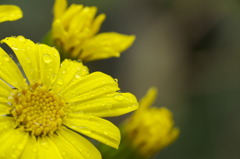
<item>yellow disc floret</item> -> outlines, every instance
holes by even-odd
[[[61,127],[62,123],[62,120],[64,116],[64,107],[65,103],[63,99],[57,95],[51,90],[50,90],[39,82],[38,82],[23,90],[15,90],[13,94],[12,102],[12,107],[10,111],[17,123],[19,128],[21,128],[35,136],[43,136],[51,134]]]

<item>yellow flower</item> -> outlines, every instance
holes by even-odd
[[[0,49],[0,122],[0,158],[3,159],[17,158],[22,159],[70,159],[74,158],[79,159],[101,159],[100,153],[90,142],[80,135],[81,134],[95,139],[112,147],[117,148],[120,141],[120,136],[119,129],[109,121],[101,118],[121,115],[137,109],[138,105],[135,97],[129,93],[119,93],[118,83],[109,76],[100,72],[88,73],[88,69],[80,62],[65,60],[60,64],[60,59],[58,51],[56,49],[43,44],[36,44],[21,36],[16,37],[10,37],[2,40],[2,43],[6,43],[14,52],[21,66],[23,71],[21,71],[9,55],[1,48]]]
[[[13,5],[0,5],[0,22],[8,21],[12,21],[17,20],[21,18],[22,18],[22,13],[21,9],[17,6]]]
[[[54,20],[52,26],[52,38],[54,42],[57,47],[62,49],[63,56],[69,58],[80,59],[84,61],[89,61],[109,58],[112,57],[119,57],[121,52],[125,50],[132,45],[133,41],[135,40],[135,36],[132,35],[130,36],[112,32],[101,33],[97,34],[100,28],[102,23],[105,19],[105,14],[101,14],[95,17],[97,11],[97,7],[85,7],[81,5],[72,4],[71,6],[67,8],[67,0],[55,0],[54,9]]]
[[[172,118],[172,113],[166,108],[162,107],[160,108],[154,107],[148,108],[155,100],[157,92],[156,88],[150,88],[146,96],[140,101],[139,105],[139,109],[132,115],[130,119],[126,124],[125,130],[129,140],[131,140],[132,145],[136,148],[139,153],[147,158],[153,156],[157,152],[171,143],[178,137],[179,133],[179,129],[174,127],[174,122]]]

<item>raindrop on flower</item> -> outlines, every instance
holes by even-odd
[[[123,95],[119,94],[118,94],[114,96],[114,100],[115,99],[119,101],[121,101],[125,99]]]
[[[52,60],[51,56],[48,54],[44,54],[43,57],[43,61],[46,63],[50,63]]]

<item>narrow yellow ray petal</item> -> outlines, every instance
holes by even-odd
[[[57,78],[52,87],[52,88],[56,93],[62,91],[62,89],[66,88],[72,83],[77,80],[81,79],[86,76],[89,72],[88,73],[88,68],[85,66],[80,62],[70,60],[66,59],[61,63],[61,66],[57,76]]]
[[[27,77],[31,84],[37,82],[40,77],[39,69],[39,65],[38,61],[39,57],[39,52],[37,47],[35,44],[35,43],[28,39],[26,39],[22,36],[17,36],[19,37],[8,37],[2,40],[3,43],[5,43],[13,50],[17,57]]]
[[[106,33],[102,33],[98,34],[85,42],[82,47],[83,48],[83,52],[81,54],[79,58],[82,59],[84,59],[86,61],[90,61],[98,59],[103,59],[113,57],[119,57],[121,52],[125,50],[129,47],[131,46],[135,39],[135,36],[131,35],[125,35],[113,32],[110,32]]]
[[[6,159],[4,158],[13,159],[19,158],[24,148],[28,138],[28,133],[26,133],[20,130],[16,129],[10,129],[7,131],[5,131],[4,135],[1,135],[0,142],[1,142],[0,147],[0,158]]]
[[[12,91],[12,88],[4,82],[1,80],[0,81],[0,91],[1,89],[0,94],[0,103],[7,103],[8,101],[9,96],[11,91]]]
[[[58,134],[62,136],[70,143],[80,152],[83,153],[83,156],[88,156],[89,153],[89,159],[101,159],[101,155],[100,153],[93,144],[86,139],[80,135],[68,129],[63,129],[63,131],[59,131]]]
[[[88,75],[83,78],[78,77],[78,74],[75,75],[75,78],[79,78],[79,79],[74,82],[64,89],[61,93],[65,98],[66,98],[67,102],[71,102],[87,100],[106,94],[113,93],[119,90],[117,82],[111,77],[110,76],[100,72],[95,72]]]
[[[68,3],[67,5],[67,0],[55,0],[53,11],[54,13],[54,19],[56,19],[62,16],[62,15],[67,7]]]
[[[88,116],[80,114],[69,114],[65,119],[63,122],[66,126],[78,132],[97,140],[110,146],[116,148],[118,148],[120,141],[120,132],[118,128],[115,125],[108,121],[107,120],[92,116]]]
[[[37,152],[38,152],[37,158],[40,159],[63,159],[63,156],[62,156],[60,151],[59,150],[56,146],[54,142],[48,137],[44,136],[46,137],[38,138],[37,145],[37,150],[38,148]]]
[[[21,18],[22,18],[23,15],[21,10],[18,6],[12,5],[0,5],[0,23],[6,21],[12,21],[17,20]]]
[[[25,84],[25,80],[22,75],[21,72],[15,63],[7,53],[1,48],[0,49],[0,79],[2,79],[6,82],[15,87],[19,89],[20,88],[24,88]]]
[[[43,44],[36,44],[31,41],[32,40],[26,39],[22,36],[17,36],[19,37],[11,37],[5,38],[5,39],[1,41],[7,44],[12,48],[16,55],[27,77],[31,84],[38,82],[40,80],[42,80],[43,84],[49,87],[54,81],[56,77],[60,64],[60,59],[58,51],[54,48]]]
[[[42,44],[37,44],[39,52],[39,60],[40,70],[39,68],[40,74],[40,78],[44,85],[48,87],[50,87],[53,83],[57,77],[58,71],[59,71],[60,63],[60,57],[58,52],[55,48],[47,46],[48,45]]]
[[[1,124],[0,129],[0,136],[3,134],[5,134],[5,130],[6,131],[10,129],[14,129],[16,125],[16,124],[13,118],[5,116],[1,116],[0,119],[0,126]]]
[[[35,136],[29,136],[28,141],[27,141],[22,153],[20,159],[38,159],[38,155],[37,157],[38,153],[37,142]]]
[[[140,100],[139,105],[141,105],[140,109],[138,110],[146,109],[154,103],[152,102],[155,102],[157,94],[157,88],[153,87],[151,87],[148,91],[146,95]]]
[[[71,130],[64,128],[66,129],[60,130],[59,129],[58,135],[55,135],[51,137],[52,140],[56,145],[62,154],[64,158],[68,158],[85,159],[101,159],[101,156],[97,149],[87,140],[80,135],[73,132],[71,132]]]
[[[130,93],[115,93],[103,96],[102,96],[96,99],[81,102],[73,103],[72,104],[71,108],[73,112],[81,114],[91,115],[101,117],[112,117],[122,115],[135,110],[138,109],[138,103],[136,97]]]

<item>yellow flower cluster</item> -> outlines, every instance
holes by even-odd
[[[139,104],[140,108],[132,115],[125,125],[125,129],[127,136],[133,145],[142,156],[148,158],[152,156],[165,147],[171,143],[178,137],[179,133],[179,129],[174,127],[174,122],[172,118],[172,114],[167,108],[161,107],[160,108],[154,107],[150,107],[155,100],[157,92],[156,88],[150,88],[146,96],[141,100]]]
[[[56,0],[54,7],[54,21],[52,25],[52,39],[57,48],[60,48],[62,53],[64,57],[78,59],[85,61],[89,61],[109,58],[112,57],[119,57],[121,52],[125,50],[132,45],[133,41],[135,40],[135,36],[131,35],[125,35],[113,32],[101,33],[97,34],[105,18],[105,14],[101,14],[95,17],[97,11],[97,7],[84,7],[83,5],[79,5],[73,4],[69,7],[67,7],[67,0]]]
[[[119,116],[133,111],[138,109],[138,103],[136,98],[133,94],[120,92],[117,81],[107,74],[100,72],[89,72],[89,68],[81,62],[103,59],[113,57],[119,57],[121,52],[130,47],[135,39],[134,35],[125,35],[113,32],[103,33],[98,33],[105,18],[105,14],[101,14],[96,17],[97,8],[73,4],[68,7],[67,0],[55,0],[54,9],[54,18],[49,38],[54,47],[44,44],[36,43],[22,36],[12,37],[8,37],[0,41],[10,47],[15,54],[10,56],[7,51],[0,47],[0,143],[0,159],[102,159],[101,155],[94,145],[83,136],[89,137],[116,149],[119,147],[121,137],[119,129],[109,121],[103,118]],[[143,156],[150,156],[170,143],[175,140],[178,135],[179,131],[174,125],[171,112],[164,108],[148,108],[153,99],[156,95],[156,91],[152,88],[148,95],[140,102],[141,108],[130,119],[125,131],[132,142],[132,145],[138,149]],[[19,7],[12,5],[0,5],[0,22],[17,20],[22,17],[22,12]],[[146,136],[151,136],[151,138],[146,138]],[[81,59],[76,61],[72,59]]]

